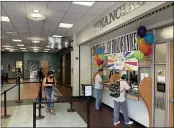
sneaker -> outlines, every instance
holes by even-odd
[[[124,124],[129,125],[133,124],[133,121],[128,121],[130,122]]]
[[[121,122],[119,121],[116,123],[114,123],[115,126],[119,124]]]

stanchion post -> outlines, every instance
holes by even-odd
[[[39,81],[40,83],[39,96],[39,102],[41,103],[42,101],[42,81],[41,80]],[[42,107],[40,103],[38,107],[37,108],[37,109],[41,109],[45,107],[43,105]]]
[[[18,100],[14,103],[22,103],[24,101],[20,100],[20,77],[17,77],[18,90]]]
[[[6,91],[4,91],[4,115],[0,117],[3,119],[11,117],[9,116],[11,115],[7,115],[7,109],[6,96]]]
[[[87,97],[87,128],[90,128],[90,97]]]
[[[36,102],[33,102],[33,128],[36,128]]]
[[[71,99],[70,104],[70,109],[67,110],[67,112],[75,112],[76,111],[72,106],[72,86],[71,88],[71,97],[70,101]]]

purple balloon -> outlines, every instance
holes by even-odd
[[[143,38],[146,34],[147,30],[145,26],[140,26],[137,31],[139,37]]]

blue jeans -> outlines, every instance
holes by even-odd
[[[95,87],[95,94],[96,98],[95,109],[99,110],[100,108],[102,95],[102,89],[96,89]]]
[[[124,102],[120,102],[114,101],[114,123],[117,123],[119,120],[119,118],[120,108],[124,117],[125,123],[128,123],[130,120],[128,116],[128,112],[126,100]]]
[[[45,89],[46,102],[53,102],[52,93],[53,93],[53,89],[51,88],[45,88]],[[49,109],[53,110],[54,106],[54,104],[52,103],[47,103],[48,109]]]

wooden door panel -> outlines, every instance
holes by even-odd
[[[40,62],[41,64],[42,69],[43,67],[43,72],[46,77],[48,70],[48,61],[42,61]]]

